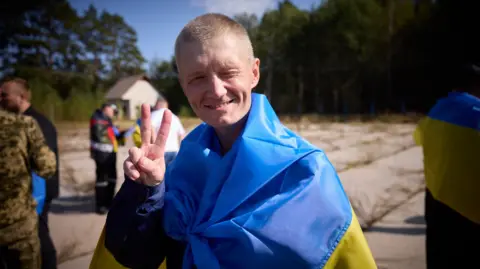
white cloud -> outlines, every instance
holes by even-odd
[[[221,13],[230,16],[241,13],[246,12],[250,14],[255,14],[260,17],[266,10],[271,9],[276,7],[277,0],[191,0],[192,5],[197,6],[204,8],[208,12],[212,12]]]

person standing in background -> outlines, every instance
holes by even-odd
[[[166,144],[165,155],[165,160],[166,164],[171,163],[175,158],[177,154],[180,147],[181,142],[185,136],[186,132],[180,120],[177,116],[172,113],[172,121],[171,126]],[[151,119],[152,129],[155,134],[158,133],[163,117],[165,110],[168,109],[168,103],[165,98],[161,97],[157,101],[155,105],[151,114]],[[135,130],[132,136],[135,146],[140,147],[142,143],[141,134],[141,119],[138,119],[136,123]]]
[[[0,268],[5,269],[15,268],[24,269],[41,269],[40,242],[38,234],[38,217],[35,210],[36,204],[32,195],[32,170],[41,177],[49,179],[54,175],[57,167],[55,154],[48,148],[40,128],[37,123],[32,117],[20,115],[0,110]],[[2,100],[4,95],[2,90]]]
[[[470,268],[475,265],[480,248],[478,244],[480,240],[480,212],[478,208],[480,204],[480,173],[478,169],[480,148],[480,65],[471,65],[463,69],[460,80],[462,85],[457,89],[438,101],[429,112],[427,117],[421,120],[414,134],[415,141],[423,149],[426,186],[425,205],[426,235],[426,257],[428,269],[445,268]]]
[[[59,193],[59,160],[57,136],[57,130],[51,121],[32,107],[31,100],[31,93],[29,85],[26,80],[19,78],[11,78],[4,81],[2,87],[2,107],[6,110],[15,113],[23,114],[31,117],[36,120],[50,149],[54,152],[56,159],[56,167],[54,175],[48,178],[45,183],[45,199],[39,213],[38,233],[40,238],[42,259],[42,269],[57,269],[56,250],[49,232],[48,221],[48,215],[52,200],[58,197]]]
[[[97,109],[93,114],[90,121],[91,156],[96,165],[96,185],[95,189],[96,211],[99,214],[106,214],[111,205],[115,193],[115,189],[117,178],[116,164],[118,148],[119,145],[124,145],[124,136],[125,132],[121,132],[113,125],[112,120],[118,112],[117,106],[113,104],[103,104],[100,109]]]

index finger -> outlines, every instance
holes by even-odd
[[[141,132],[142,146],[150,144],[151,138],[152,129],[151,124],[151,117],[150,106],[147,104],[142,104],[141,109]]]
[[[161,148],[164,149],[169,133],[172,120],[172,113],[169,109],[165,109],[159,131],[157,137],[155,141],[155,144]]]

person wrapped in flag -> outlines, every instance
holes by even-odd
[[[461,80],[463,85],[460,89],[437,101],[426,117],[419,122],[414,134],[416,143],[423,147],[425,177],[426,183],[425,208],[426,231],[426,252],[427,268],[476,268],[478,252],[480,253],[480,199],[480,94],[480,69],[476,64],[462,69]]]
[[[377,268],[365,238],[336,172],[325,153],[291,131],[282,124],[264,95],[252,93],[260,78],[258,59],[253,57],[253,49],[246,30],[234,20],[219,14],[207,14],[195,18],[186,25],[177,38],[175,52],[180,83],[188,100],[197,116],[204,121],[183,140],[177,158],[165,169],[163,153],[172,118],[171,111],[165,110],[157,138],[152,135],[149,105],[142,105],[142,146],[131,148],[124,164],[125,180],[113,203],[90,265],[90,269],[111,268],[158,268],[165,259],[167,269],[274,268],[359,268],[366,269]]]

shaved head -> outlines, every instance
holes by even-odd
[[[30,105],[30,101],[31,95],[28,82],[26,80],[19,78],[9,78],[4,80],[1,86],[1,96],[0,105],[5,109],[9,111],[17,113],[22,112]]]
[[[15,86],[16,87],[12,87],[15,92],[19,94],[24,94],[29,95],[30,89],[28,82],[24,79],[18,78],[8,78],[4,80],[2,84],[2,87],[7,85],[8,84],[14,84]]]
[[[214,13],[209,13],[204,15],[199,16],[187,23],[178,36],[175,45],[175,55],[177,63],[177,68],[182,69],[178,65],[179,61],[178,60],[182,54],[182,49],[186,43],[198,43],[204,46],[208,46],[211,41],[217,38],[226,36],[227,34],[238,38],[238,45],[245,49],[246,57],[250,60],[254,59],[253,47],[247,32],[243,26],[234,20],[225,15]]]

